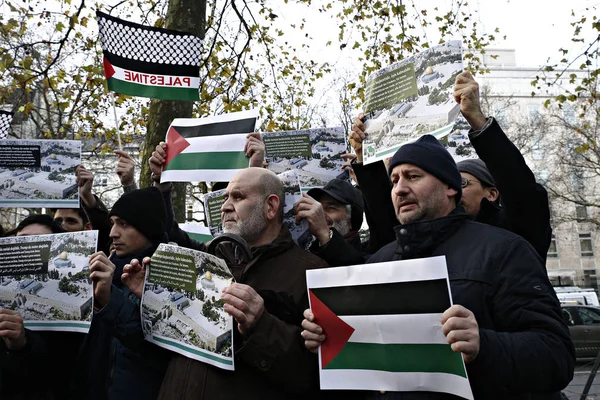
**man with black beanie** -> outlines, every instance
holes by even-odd
[[[369,263],[445,256],[452,295],[452,306],[440,315],[441,330],[452,350],[462,354],[475,399],[530,399],[530,393],[549,393],[565,388],[572,379],[575,359],[573,345],[555,293],[549,281],[543,265],[534,248],[521,237],[505,230],[472,221],[459,203],[462,193],[461,176],[451,156],[433,136],[425,135],[416,141],[400,148],[393,157],[388,170],[393,188],[391,195],[397,219],[402,224],[395,227],[396,240],[385,246],[369,259]],[[314,349],[326,340],[327,327],[317,327],[311,310],[307,310],[302,324],[305,329],[302,333],[307,348]],[[402,398],[411,399],[433,398],[432,394],[422,392],[404,393]],[[373,392],[365,398],[396,398],[392,395]],[[436,399],[454,399],[453,395],[437,394]],[[400,302],[400,297],[389,302]],[[424,353],[414,357],[427,357]]]
[[[93,281],[94,297],[94,315],[89,333],[82,353],[80,370],[82,374],[75,382],[74,397],[90,399],[156,399],[170,356],[169,352],[143,340],[140,318],[139,299],[120,281],[124,266],[134,258],[141,259],[152,256],[159,244],[167,240],[165,232],[166,212],[163,197],[158,189],[152,187],[132,191],[124,194],[114,205],[110,213],[111,229],[110,236],[113,241],[113,253],[108,257],[102,252],[92,254],[90,262],[90,277]]]
[[[330,266],[345,265],[357,258],[366,259],[366,255],[363,251],[360,237],[358,232],[363,222],[364,204],[361,192],[346,181],[338,179],[332,179],[322,188],[314,188],[308,191],[294,206],[297,224],[306,219],[313,238],[307,249],[327,261]]]

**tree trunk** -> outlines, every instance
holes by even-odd
[[[152,99],[150,104],[147,128],[145,139],[142,166],[140,173],[140,187],[147,187],[152,184],[150,168],[148,162],[152,152],[159,143],[164,140],[171,121],[176,118],[188,118],[192,116],[193,101],[172,101]],[[166,18],[166,28],[191,33],[204,38],[206,13],[206,0],[170,0]],[[185,219],[186,183],[175,183],[173,193],[173,206],[176,219],[182,223]]]

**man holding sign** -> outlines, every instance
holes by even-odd
[[[399,149],[391,160],[389,172],[393,188],[391,194],[397,219],[402,224],[395,228],[397,239],[383,248],[368,260],[373,263],[445,255],[454,305],[444,312],[441,321],[443,333],[454,351],[462,353],[475,399],[528,399],[531,393],[550,393],[564,388],[572,379],[574,364],[574,349],[555,294],[550,284],[541,260],[534,249],[522,238],[507,231],[470,221],[464,209],[457,205],[462,195],[461,176],[451,156],[434,137],[427,135]],[[303,335],[307,348],[315,349],[329,336],[337,334],[315,324],[315,317],[311,311],[306,310]],[[408,396],[417,399],[427,395],[421,392]],[[435,398],[450,398],[447,394]]]

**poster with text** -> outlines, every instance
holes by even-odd
[[[0,238],[0,307],[15,310],[22,316],[26,328],[34,330],[70,331],[88,333],[91,319],[93,291],[89,275],[89,256],[96,252],[98,231],[82,231],[48,235],[40,235]]]
[[[171,245],[161,244],[153,255],[147,272],[141,306],[141,322],[146,340],[190,358],[227,370],[234,370],[233,345],[233,318],[223,309],[224,301],[220,299],[222,289],[231,284],[233,277],[224,261],[207,253]]]
[[[328,182],[343,172],[341,167],[345,160],[340,157],[346,152],[346,133],[342,127],[322,128],[304,130],[263,133],[262,138],[265,145],[265,155],[269,170],[279,174],[284,171],[295,170],[300,178],[300,182],[303,190],[307,191],[315,187],[323,187]]]
[[[24,207],[79,208],[79,194],[75,171],[77,166],[81,163],[81,142],[70,140],[1,140],[0,145],[0,207]]]
[[[223,232],[221,216],[221,207],[224,202],[224,198],[226,189],[222,189],[215,191],[209,192],[204,195],[204,210],[207,223],[210,232],[213,237]]]
[[[432,47],[416,55],[386,67],[374,73],[368,78],[365,89],[365,131],[366,137],[363,143],[363,162],[367,164],[390,157],[404,144],[415,140],[424,134],[430,134],[439,139],[452,132],[456,119],[460,112],[460,107],[453,98],[453,87],[456,76],[463,71],[462,52],[462,41],[449,41],[443,44]]]

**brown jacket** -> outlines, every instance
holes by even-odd
[[[306,398],[306,394],[317,393],[319,386],[317,357],[306,350],[300,333],[302,328],[284,322],[270,314],[265,310],[251,335],[246,337],[240,335],[234,336],[235,371],[225,371],[177,354],[172,356],[159,396],[160,400],[180,399],[207,400],[295,399],[301,397]],[[252,249],[253,260],[240,271],[233,271],[237,282],[249,285],[258,291],[267,291],[284,292],[292,296],[297,307],[302,310],[308,307],[305,273],[308,269],[320,268],[328,266],[322,259],[303,250],[293,242],[289,231],[283,228],[280,234],[272,243]]]

